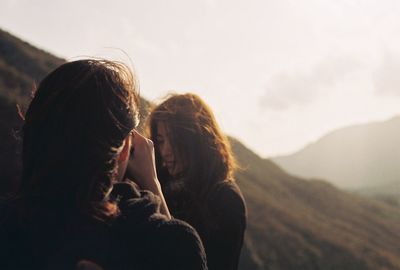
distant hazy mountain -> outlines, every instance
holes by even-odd
[[[327,182],[316,180],[309,181],[289,175],[272,162],[261,158],[238,142],[234,141],[234,150],[244,169],[237,174],[238,182],[246,198],[249,211],[249,221],[242,269],[342,269],[400,269],[400,209],[396,207],[349,193],[338,189]]]
[[[400,269],[400,208],[364,198],[342,191],[323,181],[308,181],[290,175],[268,160],[264,160],[255,154],[238,141],[232,139],[234,151],[243,169],[236,174],[237,180],[247,202],[248,212],[248,226],[240,269],[257,270],[261,269],[290,270],[364,269]],[[28,103],[32,80],[36,80],[63,60],[55,58],[0,30],[0,62],[5,67],[0,72],[0,150],[5,149],[9,152],[0,151],[0,178],[5,181],[0,182],[0,195],[15,187],[20,169],[18,151],[20,140],[16,139],[14,130],[22,123],[16,113],[15,102],[19,100]],[[10,59],[7,50],[5,56],[3,47],[16,54]],[[148,103],[143,102],[142,112],[146,111]],[[37,54],[43,54],[44,59],[32,57]],[[40,63],[52,63],[43,68]],[[9,72],[15,74],[12,80]],[[41,72],[35,71],[35,65]],[[33,68],[27,70],[28,65]],[[24,78],[29,78],[24,82]]]
[[[323,178],[340,187],[356,189],[365,188],[377,188],[390,185],[396,188],[400,192],[400,117],[396,117],[384,122],[380,122],[349,127],[338,130],[327,135],[316,142],[309,145],[300,151],[292,155],[273,158],[272,160],[291,173],[302,177],[313,178]]]

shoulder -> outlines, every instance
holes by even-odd
[[[117,189],[114,195],[120,196],[119,203],[121,213],[113,225],[113,230],[115,234],[120,235],[117,238],[126,243],[127,246],[132,246],[145,265],[149,265],[149,269],[206,269],[206,258],[203,245],[196,231],[188,224],[182,221],[174,219],[170,220],[159,212],[159,207],[160,201],[159,197],[149,192],[137,190],[134,192],[126,192],[125,187],[132,191],[136,187],[126,187],[125,185],[123,195]]]
[[[246,212],[246,207],[244,198],[241,191],[237,184],[233,181],[224,181],[217,184],[212,191],[209,198],[209,207],[218,209],[219,210],[225,210],[228,212],[235,212],[243,214],[247,213]]]
[[[190,225],[183,221],[174,219],[170,220],[166,220],[158,218],[153,218],[145,229],[143,235],[147,235],[146,239],[143,239],[141,246],[143,254],[142,258],[147,256],[150,253],[151,255],[148,261],[148,265],[152,265],[151,269],[197,269],[201,270],[206,269],[207,262],[204,248],[199,236],[195,230]]]
[[[235,182],[231,181],[223,181],[225,182],[218,183],[210,193],[209,200],[208,198],[207,205],[209,214],[210,224],[214,224],[216,230],[232,231],[233,232],[242,231],[246,228],[247,220],[247,211],[245,201],[243,196],[239,188]]]
[[[171,242],[174,246],[174,248],[182,249],[191,249],[200,253],[204,250],[203,246],[198,234],[195,229],[185,222],[177,219],[171,219],[173,220],[163,221],[159,222],[157,226],[157,233],[159,237],[165,240],[165,243],[168,243],[168,247],[171,247]]]

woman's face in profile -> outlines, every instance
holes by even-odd
[[[180,160],[180,158],[174,155],[173,147],[169,138],[168,134],[168,130],[164,122],[159,122],[157,123],[156,146],[158,149],[162,159],[162,163],[164,167],[168,170],[169,174],[174,177],[175,176],[182,172],[182,163]]]

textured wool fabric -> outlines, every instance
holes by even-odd
[[[183,189],[178,192],[166,193],[166,198],[172,215],[187,222],[195,228],[199,234],[204,246],[207,257],[208,266],[209,270],[217,270],[221,269],[228,270],[234,270],[238,268],[238,265],[245,232],[247,215],[245,203],[242,193],[236,183],[232,181],[224,181],[215,185],[208,196],[205,204],[197,204],[191,200],[190,195]],[[203,207],[201,212],[199,207]]]
[[[207,269],[204,248],[195,230],[185,222],[175,219],[167,220],[165,216],[159,213],[159,197],[147,191],[141,191],[128,182],[115,185],[109,199],[117,200],[120,210],[120,215],[110,222],[104,222],[77,215],[65,218],[62,213],[49,214],[38,216],[28,220],[22,219],[15,208],[9,207],[3,212],[0,227],[0,256],[1,254],[0,269],[76,269],[79,262],[85,260],[92,262],[107,270],[120,269],[197,269],[202,270]]]

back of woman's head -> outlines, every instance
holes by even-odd
[[[105,198],[112,185],[113,178],[116,171],[117,157],[124,140],[136,125],[138,120],[138,96],[134,77],[125,65],[105,60],[93,60],[89,59],[71,62],[64,64],[52,72],[39,84],[32,101],[26,113],[23,129],[23,175],[18,196],[44,204],[48,203],[74,211],[82,211],[102,219],[115,212]]]
[[[151,137],[157,147],[157,123],[164,122],[166,127],[171,145],[173,149],[174,155],[179,156],[183,166],[183,175],[190,183],[190,188],[200,196],[207,195],[201,193],[206,193],[216,182],[233,179],[233,174],[236,164],[227,138],[221,131],[213,114],[209,106],[197,95],[189,93],[188,94],[174,95],[169,96],[166,100],[152,110],[149,119]],[[166,173],[162,169],[162,162],[159,151],[156,146],[156,163],[161,176]]]

